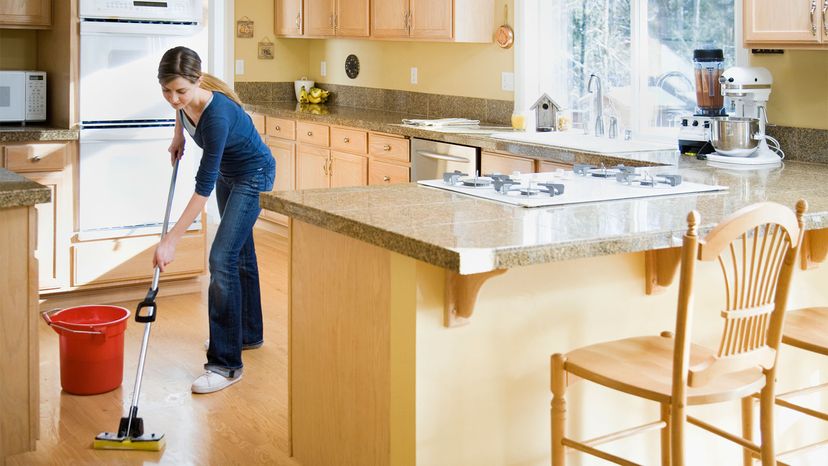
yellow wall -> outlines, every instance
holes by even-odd
[[[513,70],[513,49],[502,49],[494,44],[461,44],[402,41],[383,41],[336,39],[326,40],[281,39],[276,41],[275,60],[256,60],[256,40],[267,34],[272,39],[273,3],[250,0],[235,0],[235,19],[247,16],[255,21],[256,38],[252,39],[235,39],[236,58],[244,58],[246,68],[244,76],[236,76],[236,81],[292,81],[304,75],[314,80],[326,83],[484,98],[512,100],[512,92],[501,91],[501,72]],[[353,53],[360,58],[360,75],[355,79],[349,79],[344,72],[344,58]],[[495,20],[498,26],[503,19],[503,4],[509,4],[509,24],[513,23],[513,0],[494,0]],[[410,84],[410,67],[418,67],[418,85]],[[322,60],[327,62],[327,76],[323,78],[319,73]]]
[[[36,31],[28,30],[0,29],[0,69],[6,70],[17,69],[37,69],[37,38]]]
[[[769,121],[773,123],[788,126],[824,129],[828,129],[828,51],[788,51],[781,55],[751,55],[751,65],[767,67],[773,75],[774,83],[768,106]]]

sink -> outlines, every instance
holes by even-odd
[[[620,153],[677,150],[676,146],[672,144],[635,140],[611,139],[586,135],[580,132],[573,132],[513,132],[493,133],[488,136],[493,138],[533,144],[546,145],[555,147],[607,154]]]

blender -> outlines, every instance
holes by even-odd
[[[682,117],[679,129],[678,144],[681,153],[697,155],[710,153],[714,150],[710,142],[711,137],[710,126],[712,117],[725,115],[724,100],[719,81],[724,69],[724,55],[721,49],[706,48],[693,50],[693,64],[695,80],[696,101],[697,105],[693,116]]]

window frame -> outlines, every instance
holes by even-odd
[[[545,93],[551,96],[553,100],[563,101],[562,88],[549,84],[555,82],[553,66],[541,67],[541,63],[550,62],[549,51],[554,46],[544,47],[543,44],[561,43],[565,28],[560,25],[550,28],[548,23],[543,23],[547,9],[553,9],[552,1],[544,0],[515,0],[516,35],[515,44],[515,113],[525,115],[528,129],[535,128],[535,116],[529,109],[538,97]],[[639,99],[647,85],[647,73],[636,73],[647,60],[648,47],[641,47],[643,39],[648,34],[646,21],[641,20],[646,13],[646,0],[632,0],[631,32],[631,50],[633,77],[631,84],[634,95]],[[742,1],[734,0],[734,45],[736,53],[735,62],[736,66],[747,66],[749,62],[748,52],[743,43],[743,14]],[[644,112],[633,110],[634,127],[630,128],[637,139],[662,140],[674,140],[677,136],[671,132],[641,132],[646,125]],[[561,54],[552,59],[561,59]]]

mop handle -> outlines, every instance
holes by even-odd
[[[132,432],[132,422],[137,416],[137,404],[139,398],[147,348],[148,339],[150,334],[151,324],[155,319],[156,313],[155,297],[158,291],[158,283],[160,272],[160,268],[156,264],[152,285],[145,299],[138,306],[135,317],[137,322],[146,322],[143,336],[133,394],[127,427],[127,433]],[[165,215],[161,235],[162,240],[167,231],[174,193],[179,163],[179,158],[174,163],[167,201]],[[141,316],[140,312],[142,308],[150,308],[151,310],[147,315]]]

